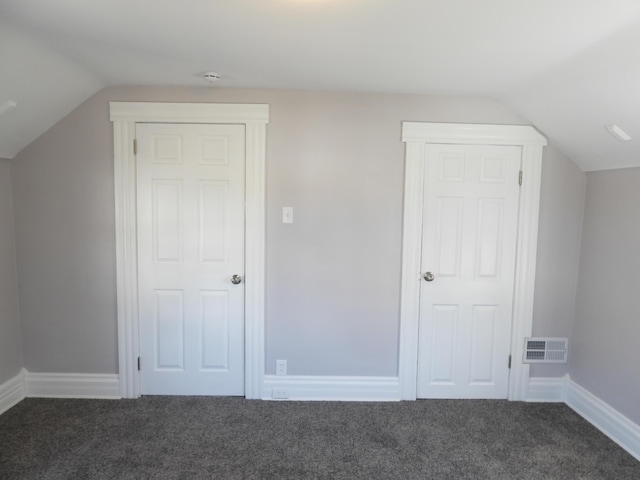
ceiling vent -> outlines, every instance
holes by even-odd
[[[556,338],[539,337],[535,338],[526,338],[525,341],[524,363],[567,363],[568,343],[568,338]]]
[[[613,124],[614,125],[609,125],[605,127],[609,134],[614,138],[619,141],[624,142],[631,140],[631,137],[623,130],[617,125]]]

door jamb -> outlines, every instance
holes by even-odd
[[[402,400],[413,400],[417,399],[417,380],[420,271],[424,181],[426,144],[512,145],[522,147],[522,180],[518,218],[516,260],[511,342],[511,354],[513,359],[509,373],[508,400],[526,400],[529,380],[529,365],[522,362],[525,337],[531,336],[532,330],[541,176],[542,150],[548,141],[533,126],[513,125],[497,125],[402,122],[402,140],[406,143],[401,294],[400,317],[399,374]]]
[[[125,398],[136,398],[140,396],[139,374],[137,361],[139,354],[139,329],[138,306],[136,206],[136,172],[134,146],[136,123],[189,123],[212,124],[241,124],[245,126],[245,147],[246,157],[245,180],[245,329],[245,398],[260,398],[264,374],[265,224],[265,180],[266,128],[269,118],[269,106],[262,104],[164,103],[140,102],[110,102],[110,119],[113,123],[114,139],[114,163],[117,307],[119,382],[121,396]]]

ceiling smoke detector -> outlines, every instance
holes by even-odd
[[[215,83],[220,80],[220,74],[219,74],[215,72],[206,72],[203,74],[203,78],[206,82],[211,83]]]

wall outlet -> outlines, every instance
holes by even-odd
[[[276,375],[279,376],[286,376],[287,374],[287,360],[281,359],[277,360],[276,361]]]
[[[272,398],[275,399],[288,399],[289,397],[289,392],[288,390],[278,389],[273,389],[272,392]]]

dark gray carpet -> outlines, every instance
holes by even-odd
[[[168,397],[144,397],[138,400],[97,400],[27,399],[0,416],[0,479],[422,479],[539,479],[640,479],[640,463],[563,404],[530,404],[500,401],[425,401],[394,403],[288,402],[251,401],[238,398]]]

